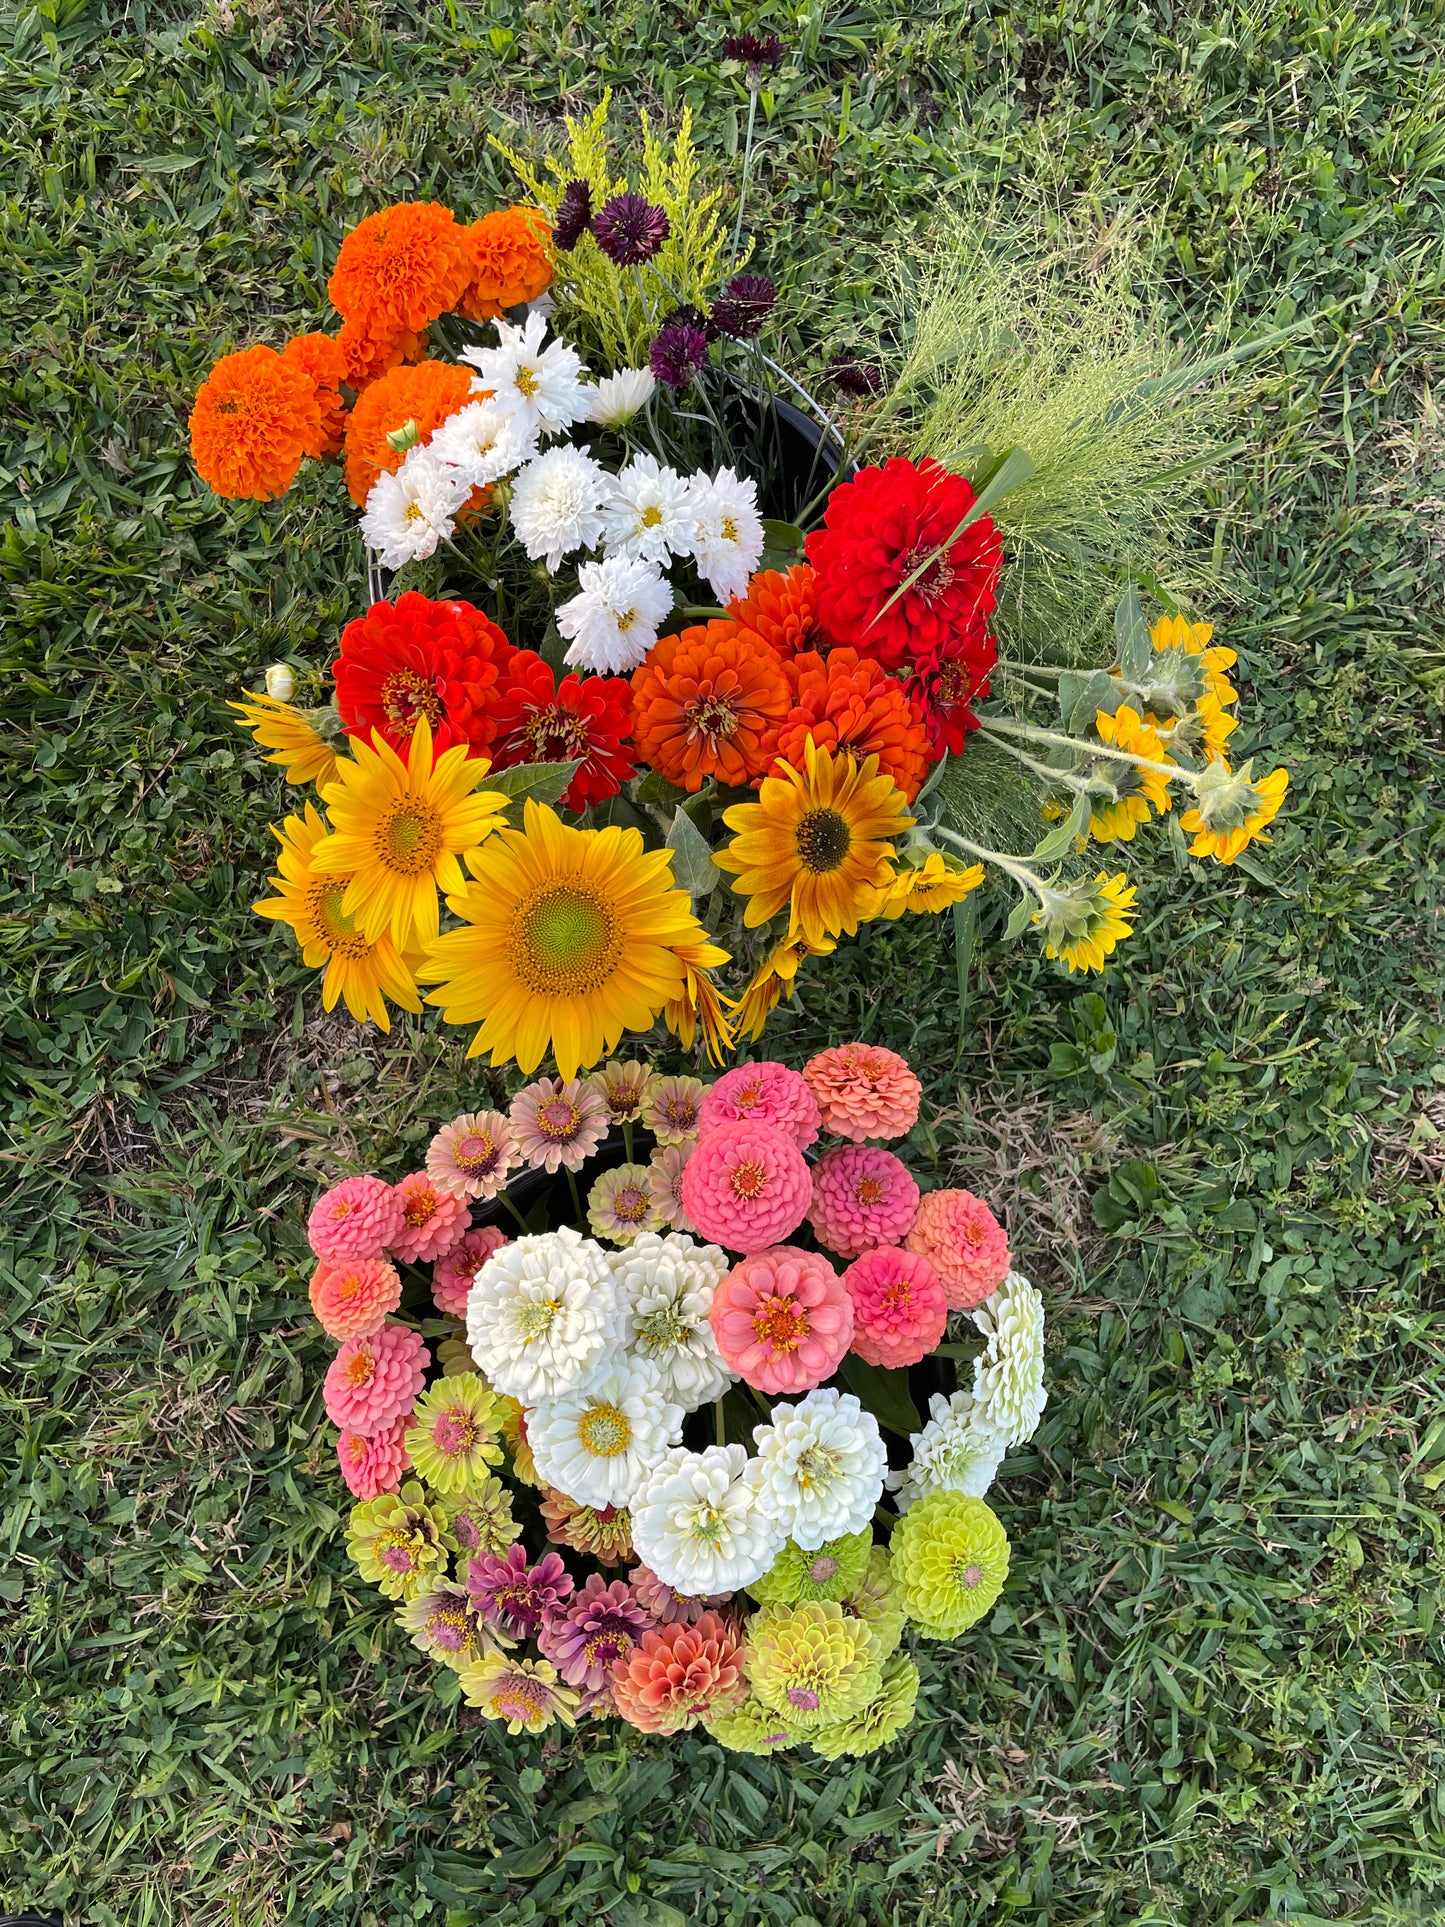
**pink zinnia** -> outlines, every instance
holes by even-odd
[[[606,1100],[595,1086],[579,1078],[565,1083],[559,1078],[542,1077],[516,1094],[510,1108],[510,1120],[520,1156],[530,1165],[554,1173],[561,1167],[577,1170],[605,1138],[611,1122]]]
[[[671,1734],[695,1725],[704,1712],[734,1704],[746,1695],[741,1635],[725,1616],[706,1611],[692,1625],[677,1620],[645,1634],[630,1652],[614,1661],[610,1679],[617,1710],[631,1725],[647,1733]]]
[[[475,1276],[494,1253],[510,1241],[494,1224],[467,1230],[457,1244],[435,1262],[432,1277],[432,1294],[437,1308],[444,1316],[461,1318],[465,1315],[467,1300]]]
[[[410,1422],[409,1414],[370,1438],[351,1429],[343,1429],[338,1438],[337,1449],[341,1472],[350,1491],[358,1500],[369,1501],[383,1494],[396,1491],[411,1462],[404,1443],[404,1436]]]
[[[832,1374],[853,1340],[854,1312],[846,1286],[823,1256],[784,1244],[744,1257],[716,1288],[709,1319],[720,1352],[729,1370],[766,1395],[812,1390]]]
[[[824,1131],[859,1143],[870,1138],[892,1139],[909,1133],[917,1119],[921,1094],[920,1081],[900,1055],[886,1048],[855,1042],[821,1052],[805,1065],[803,1075],[818,1102]]]
[[[383,1258],[318,1263],[308,1290],[312,1309],[328,1336],[339,1342],[377,1332],[400,1303],[401,1281],[395,1267]]]
[[[628,1576],[630,1585],[639,1603],[658,1622],[672,1622],[695,1623],[703,1613],[726,1605],[734,1596],[731,1592],[708,1596],[693,1596],[681,1594],[665,1583],[645,1565],[637,1565]]]
[[[426,1173],[437,1187],[463,1198],[489,1199],[495,1196],[520,1158],[508,1118],[496,1111],[461,1115],[438,1131],[427,1151]]]
[[[772,1124],[792,1137],[801,1151],[809,1148],[819,1135],[820,1119],[818,1104],[802,1075],[779,1063],[768,1061],[741,1065],[723,1074],[708,1090],[699,1110],[698,1127],[702,1135],[726,1122],[748,1121]]]
[[[470,1222],[469,1206],[466,1200],[439,1188],[424,1171],[408,1175],[394,1189],[402,1214],[402,1229],[390,1240],[390,1249],[398,1259],[414,1262],[430,1262],[448,1252],[460,1241]]]
[[[973,1309],[998,1289],[1008,1275],[1011,1262],[1007,1234],[985,1202],[963,1189],[942,1189],[925,1194],[905,1242],[908,1248],[928,1256],[944,1285],[949,1310]]]
[[[741,1122],[721,1125],[702,1137],[683,1171],[679,1190],[684,1211],[704,1238],[737,1252],[754,1252],[787,1239],[801,1224],[811,1201],[811,1175],[794,1139],[773,1125]]]
[[[548,1551],[532,1568],[528,1566],[526,1548],[514,1543],[504,1555],[480,1554],[466,1562],[465,1585],[471,1604],[493,1630],[507,1637],[529,1637],[536,1633],[546,1616],[573,1593],[575,1583],[559,1555]]]
[[[870,1249],[900,1242],[914,1221],[919,1203],[919,1188],[898,1157],[879,1147],[851,1143],[831,1149],[813,1167],[813,1194],[810,1221],[819,1243],[844,1258],[853,1258]]]
[[[944,1336],[948,1309],[943,1285],[927,1256],[893,1246],[865,1252],[845,1272],[842,1280],[852,1299],[854,1315],[852,1350],[868,1364],[889,1369],[914,1365],[932,1352]]]
[[[423,1385],[431,1356],[419,1334],[406,1327],[389,1323],[373,1335],[346,1340],[333,1361],[324,1381],[324,1403],[329,1417],[339,1429],[354,1431],[370,1439],[409,1415]]]
[[[392,1187],[373,1175],[347,1178],[322,1195],[313,1208],[308,1219],[308,1240],[317,1258],[334,1262],[381,1257],[401,1228],[401,1210]]]
[[[593,1712],[611,1711],[610,1672],[615,1660],[628,1654],[645,1633],[653,1629],[655,1620],[626,1583],[593,1573],[570,1599],[548,1611],[537,1634],[539,1649],[556,1667],[566,1684],[586,1691]]]

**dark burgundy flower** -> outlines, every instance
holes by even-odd
[[[581,235],[591,224],[592,217],[591,194],[588,182],[574,178],[566,184],[559,202],[553,224],[553,241],[558,250],[569,251],[575,247]]]
[[[609,198],[593,221],[593,234],[600,248],[617,265],[623,267],[641,264],[656,255],[668,238],[671,227],[666,212],[637,194],[626,193]]]
[[[667,318],[652,344],[649,360],[653,375],[673,389],[685,388],[707,360],[708,336],[705,318],[696,307],[686,306],[676,310]]]
[[[828,374],[838,387],[851,394],[865,396],[880,392],[884,384],[883,371],[875,364],[860,362],[852,358],[846,358],[834,363],[828,370]]]
[[[777,291],[771,279],[763,275],[739,274],[729,281],[720,297],[714,302],[711,319],[715,331],[738,339],[753,339],[758,333],[777,299]]]
[[[739,61],[747,67],[747,83],[750,88],[758,87],[764,69],[776,69],[782,60],[784,49],[781,41],[777,35],[760,36],[750,31],[726,38],[723,43],[723,58]]]

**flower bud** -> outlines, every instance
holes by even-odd
[[[403,454],[420,442],[420,432],[418,424],[414,418],[410,418],[398,429],[388,432],[386,436],[387,445],[395,452]]]
[[[295,680],[292,668],[284,662],[277,662],[266,669],[265,676],[265,692],[272,700],[288,702],[293,698],[295,691]]]

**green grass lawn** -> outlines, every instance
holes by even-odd
[[[979,187],[1052,204],[1086,238],[1133,204],[1159,217],[1170,302],[1197,319],[1230,294],[1247,327],[1312,316],[1250,408],[1253,449],[1210,479],[1196,537],[1223,569],[1222,638],[1240,650],[1248,730],[1293,781],[1265,874],[1177,869],[1161,838],[1136,939],[1091,991],[1000,936],[1007,905],[991,899],[961,1048],[947,918],[873,928],[769,1038],[783,1056],[866,1032],[926,1065],[941,1127],[919,1156],[1001,1201],[1051,1311],[1050,1410],[994,1495],[1014,1543],[1014,1576],[995,1616],[957,1647],[921,1646],[926,1710],[905,1742],[865,1762],[761,1761],[599,1729],[562,1746],[510,1740],[454,1706],[347,1563],[319,1389],[327,1347],[305,1308],[302,1212],[324,1171],[402,1159],[480,1083],[453,1042],[407,1020],[385,1041],[328,1018],[280,939],[250,914],[282,795],[222,706],[278,654],[322,670],[364,584],[336,472],[313,471],[280,508],[227,508],[192,477],[183,429],[192,391],[217,352],[315,324],[339,234],[377,204],[428,193],[476,214],[510,194],[490,131],[544,141],[562,107],[693,108],[721,168],[737,152],[746,96],[717,66],[729,10],[634,0],[429,5],[44,0],[0,13],[0,382],[5,794],[0,813],[5,1246],[0,1893],[95,1923],[475,1922],[867,1924],[1439,1921],[1445,1908],[1441,1485],[1445,1478],[1445,1323],[1440,1282],[1445,1125],[1438,905],[1445,440],[1433,393],[1445,370],[1445,6],[1407,0],[1178,0],[942,0],[915,10],[868,0],[761,15],[789,41],[758,164],[760,260],[781,276],[794,363],[815,372],[857,340],[873,301],[869,250]]]

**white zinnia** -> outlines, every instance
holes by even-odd
[[[519,471],[513,489],[509,513],[513,529],[531,560],[544,560],[549,571],[556,572],[565,556],[579,549],[595,547],[602,533],[601,509],[611,490],[611,478],[599,464],[570,444],[543,453]]]
[[[564,659],[569,666],[594,673],[625,674],[638,666],[657,639],[660,625],[671,612],[674,600],[673,589],[653,563],[618,554],[598,563],[582,563],[577,573],[581,591],[555,611],[558,631],[571,642]]]
[[[543,347],[548,321],[533,312],[520,327],[500,318],[495,321],[500,346],[493,348],[477,347],[464,349],[460,358],[480,371],[473,387],[492,394],[500,408],[516,416],[528,432],[555,436],[586,417],[594,391],[582,378],[587,370],[574,350],[558,339]]]
[[[659,463],[655,457],[642,452],[620,471],[603,512],[605,546],[609,552],[636,557],[665,566],[671,557],[688,555],[692,550],[696,509],[689,483],[677,471]]]
[[[473,486],[487,486],[508,475],[535,452],[535,433],[528,432],[517,416],[503,409],[490,397],[467,404],[443,423],[428,445],[435,457],[455,470]]]
[[[627,1506],[656,1465],[681,1436],[682,1407],[665,1399],[658,1368],[646,1359],[622,1359],[578,1389],[543,1400],[526,1412],[527,1439],[542,1480],[577,1502],[595,1507]]]
[[[429,557],[453,531],[455,514],[468,498],[471,485],[439,461],[429,447],[413,446],[398,470],[379,474],[369,493],[360,524],[362,537],[383,568],[398,569],[408,562]]]
[[[756,484],[750,479],[740,479],[731,468],[723,467],[713,479],[700,474],[689,479],[693,518],[692,549],[699,571],[723,603],[743,593],[764,549],[764,531],[757,507]]]
[[[870,1525],[883,1490],[886,1456],[877,1421],[855,1395],[821,1388],[810,1392],[798,1404],[780,1403],[773,1408],[773,1423],[756,1427],[753,1434],[758,1450],[760,1499],[792,1539],[804,1550],[815,1550],[829,1540],[860,1531]]]
[[[467,1302],[467,1341],[475,1362],[495,1390],[530,1406],[582,1384],[619,1343],[621,1319],[620,1299],[607,1254],[599,1244],[567,1226],[552,1233],[523,1236],[500,1248],[476,1275]]]
[[[592,395],[587,418],[598,426],[617,427],[632,419],[646,406],[656,389],[656,379],[649,367],[621,370],[598,381]]]
[[[749,1458],[742,1444],[712,1445],[700,1453],[677,1447],[663,1456],[631,1504],[632,1541],[637,1555],[661,1581],[689,1597],[705,1597],[746,1588],[769,1570],[787,1537],[775,1519],[758,1501],[758,1460]]]
[[[948,1399],[937,1393],[930,1398],[930,1419],[921,1432],[910,1437],[914,1457],[905,1469],[889,1472],[885,1483],[896,1493],[899,1512],[905,1512],[917,1500],[933,1490],[952,1490],[982,1499],[993,1481],[1007,1448],[1003,1435],[987,1421],[973,1394],[961,1390]]]
[[[1002,1286],[972,1312],[973,1322],[988,1342],[974,1362],[974,1396],[986,1421],[997,1428],[1007,1446],[1029,1439],[1037,1428],[1048,1398],[1043,1383],[1044,1316],[1042,1296],[1022,1275],[1010,1271]]]
[[[632,1358],[650,1361],[658,1369],[662,1394],[690,1412],[721,1397],[733,1380],[721,1357],[709,1320],[714,1293],[731,1267],[721,1248],[677,1233],[642,1232],[627,1249],[611,1255],[623,1305],[624,1341]]]

